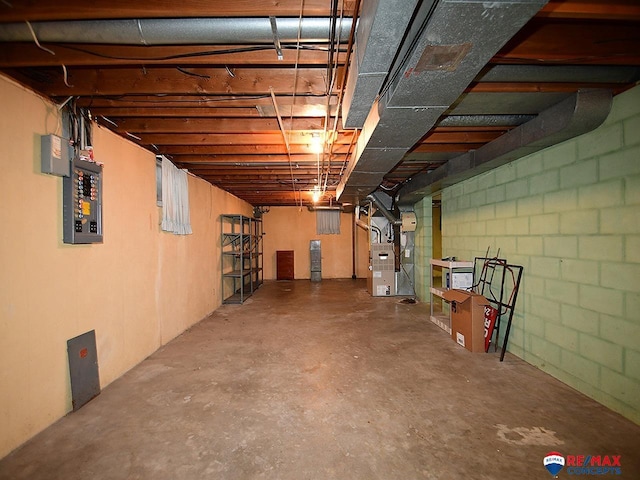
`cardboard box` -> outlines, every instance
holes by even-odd
[[[464,290],[453,289],[444,292],[443,297],[451,303],[451,336],[454,341],[468,350],[472,352],[485,352],[484,323],[484,307],[490,303],[484,296]]]

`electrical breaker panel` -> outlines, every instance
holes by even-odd
[[[63,243],[76,244],[102,243],[103,239],[102,220],[102,165],[76,157],[71,163],[70,177],[63,177]]]

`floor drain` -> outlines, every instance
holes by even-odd
[[[398,303],[405,304],[415,304],[417,303],[415,299],[413,298],[406,298],[402,300]]]

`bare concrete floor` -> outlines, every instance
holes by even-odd
[[[308,281],[268,282],[244,305],[223,307],[120,378],[79,411],[65,417],[0,462],[0,479],[170,479],[552,479],[542,464],[544,455],[554,450],[566,455],[621,455],[622,478],[640,479],[639,427],[509,354],[501,364],[497,354],[472,354],[453,343],[444,332],[428,321],[426,304],[401,304],[401,298],[372,298],[366,293],[363,281],[325,280],[315,285]],[[571,478],[565,467],[558,478]]]

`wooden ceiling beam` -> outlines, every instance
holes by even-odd
[[[41,69],[34,75],[28,68],[12,72],[23,81],[46,94],[54,97],[75,96],[152,95],[156,94],[165,95],[211,94],[220,95],[269,95],[272,87],[275,94],[291,94],[296,84],[296,94],[324,94],[327,88],[325,68],[300,68],[296,70],[290,68],[270,69],[250,68],[236,69],[233,77],[223,68],[187,68],[183,69],[160,67],[132,68],[102,68],[90,69],[76,67],[67,69],[67,82],[65,83],[62,69],[47,68]]]
[[[103,116],[113,120],[116,117],[148,117],[181,118],[185,117],[198,118],[214,118],[218,117],[235,118],[244,118],[261,117],[259,110],[254,107],[225,107],[221,108],[215,107],[147,107],[142,106],[138,107],[91,107],[90,109],[94,117]]]
[[[120,117],[154,117],[177,118],[189,117],[196,118],[276,118],[275,112],[273,115],[270,109],[266,114],[264,109],[260,110],[256,107],[226,107],[205,106],[201,107],[125,107],[121,108],[115,107],[90,107],[93,117],[102,116],[109,118]],[[318,113],[325,107],[319,104],[314,106],[296,105],[294,109],[294,117],[318,117]],[[291,110],[290,106],[278,106],[283,119],[289,119]],[[329,115],[334,118],[336,109],[334,106]]]
[[[291,188],[291,182],[287,186],[286,182],[278,183],[273,183],[258,185],[254,183],[240,183],[238,184],[222,182],[215,180],[214,184],[225,190],[234,192],[237,196],[241,191],[243,195],[245,194],[252,194],[258,190],[260,193],[271,192],[277,193],[288,187]],[[300,181],[296,183],[296,188],[303,190],[310,190],[318,183],[314,180],[310,180],[306,181]]]
[[[259,174],[272,173],[280,175],[284,172],[290,173],[290,171],[297,172],[301,174],[310,174],[318,171],[318,166],[317,162],[303,162],[292,160],[290,164],[287,162],[263,162],[257,161],[241,163],[230,163],[194,162],[184,161],[179,157],[172,159],[173,163],[191,171],[201,170],[205,170],[213,172],[233,172],[236,174],[249,172]],[[338,170],[342,167],[342,162],[335,161],[329,162],[324,161],[324,165],[321,161],[321,168]]]
[[[300,16],[301,0],[284,0],[261,2],[252,0],[216,1],[203,2],[202,0],[181,0],[179,4],[170,0],[155,0],[151,2],[137,2],[129,0],[93,0],[89,2],[78,0],[58,0],[54,2],[0,2],[0,17],[6,22],[67,20],[69,16],[69,12],[73,12],[73,19],[89,19],[152,18],[203,17],[237,17]],[[307,16],[331,16],[330,3],[325,0],[305,0],[302,13]],[[345,15],[351,16],[352,12],[346,11]],[[354,2],[345,2],[349,5]]]
[[[120,108],[138,108],[143,107],[165,108],[206,107],[204,110],[222,108],[259,108],[264,111],[270,111],[273,107],[273,101],[270,94],[240,96],[224,94],[214,94],[208,95],[194,94],[190,92],[182,95],[169,94],[139,95],[132,93],[101,97],[91,96],[77,99],[77,106],[94,109],[105,107]],[[276,95],[276,100],[279,108],[283,110],[294,103],[296,107],[308,106],[313,107],[324,107],[328,103],[334,107],[337,103],[337,95],[333,94],[329,96],[324,94],[316,95],[299,94],[294,97],[289,93]]]
[[[188,144],[166,145],[160,145],[158,149],[158,153],[170,156],[189,155],[257,155],[255,156],[276,154],[279,155],[286,155],[287,153],[284,143],[281,145],[192,145]],[[309,144],[292,144],[290,151],[291,155],[306,154],[315,154],[314,150]],[[333,145],[332,154],[346,156],[349,152],[349,145]]]
[[[281,182],[283,181],[291,185],[291,178],[281,173],[280,174],[272,173],[262,173],[240,172],[240,173],[233,171],[229,173],[221,173],[216,171],[198,170],[195,171],[189,168],[188,170],[193,174],[206,176],[209,179],[215,179],[220,182],[227,182],[230,184],[234,182],[253,182],[255,186],[256,182]],[[293,179],[298,179],[313,180],[317,179],[317,171],[312,173],[306,172],[302,173],[296,172]],[[336,172],[331,176],[337,176],[338,172]]]
[[[279,205],[286,206],[298,206],[301,200],[303,205],[313,205],[312,194],[311,190],[298,190],[294,191],[290,190],[288,191],[273,192],[263,191],[258,191],[254,193],[244,193],[238,196],[252,205],[266,205],[275,206]],[[331,190],[326,197],[326,202],[331,198],[335,199],[335,190]]]
[[[289,156],[285,155],[196,155],[182,155],[178,157],[180,163],[197,165],[198,164],[220,164],[218,163],[243,165],[244,164],[253,164],[257,162],[268,164],[271,163],[288,163],[290,159],[292,163],[317,163],[318,156],[314,154],[303,154],[299,155],[293,155]]]
[[[610,65],[626,65],[633,64],[640,65],[640,38],[637,24],[616,22],[592,23],[586,29],[584,24],[571,21],[557,21],[551,22],[534,19],[509,41],[492,59],[491,64],[552,64],[556,63]],[[637,9],[640,10],[640,2]]]
[[[265,174],[274,174],[281,175],[285,173],[289,175],[293,172],[294,175],[299,174],[310,174],[316,175],[318,171],[318,164],[310,163],[300,163],[292,162],[292,164],[277,164],[263,163],[233,165],[225,164],[217,164],[213,163],[209,164],[203,163],[196,164],[190,163],[182,163],[179,158],[174,161],[175,165],[180,165],[192,171],[207,171],[219,174],[227,174],[223,172],[232,172],[233,175],[242,174],[260,175]],[[335,173],[341,170],[342,166],[339,162],[333,162],[330,166],[326,164],[320,171],[331,171]]]
[[[131,117],[125,118],[111,117],[108,119],[118,125],[114,129],[121,132],[126,131],[133,133],[141,132],[150,133],[200,133],[204,132],[208,134],[221,133],[245,133],[280,132],[277,118],[243,118],[239,119],[229,118],[158,118],[154,117],[148,118]],[[290,118],[284,118],[283,123],[286,131],[293,130],[324,130],[324,118],[293,118],[293,126]],[[98,122],[109,126],[103,119]]]
[[[305,194],[307,193],[311,193],[309,188],[305,185],[302,189],[296,185],[295,189],[290,183],[288,185],[284,184],[280,190],[273,190],[265,188],[263,189],[258,187],[250,190],[242,189],[235,190],[242,193],[243,198],[249,197],[256,198],[263,198],[267,196],[274,198],[285,198],[292,199],[296,197],[301,193]],[[233,193],[234,189],[228,189]],[[205,180],[209,181],[206,177]]]
[[[231,165],[225,164],[221,165],[184,163],[176,160],[175,164],[192,172],[206,172],[217,175],[232,175],[235,177],[241,175],[250,175],[255,177],[259,177],[273,175],[290,177],[290,175],[293,171],[294,176],[316,176],[318,171],[317,165],[308,163],[304,164],[280,165],[263,164],[245,165]],[[337,174],[339,170],[338,164],[331,169]]]
[[[172,145],[204,145],[237,146],[248,146],[248,150],[255,147],[258,154],[267,154],[259,149],[261,145],[284,145],[282,133],[278,131],[269,133],[229,134],[188,133],[180,134],[140,134],[140,143],[159,146]],[[287,131],[290,146],[295,144],[310,145],[312,142],[312,137],[313,131]],[[351,132],[345,132],[339,134],[335,142],[339,144],[350,144],[351,138]],[[310,149],[307,153],[315,153]]]
[[[635,21],[640,20],[640,5],[637,0],[610,0],[606,1],[598,0],[550,0],[538,13],[535,17],[548,18],[591,19],[601,19],[626,21],[631,20]]]
[[[209,46],[150,46],[59,44],[42,42],[42,45],[55,53],[55,56],[43,50],[33,43],[8,43],[3,45],[0,51],[0,67],[6,68],[59,66],[63,64],[68,67],[79,66],[94,66],[98,67],[136,65],[182,65],[186,67],[203,65],[229,67],[232,72],[236,67],[264,65],[280,68],[298,66],[306,67],[314,65],[326,66],[328,53],[326,46],[306,44],[304,49],[282,48],[283,59],[279,61],[274,46],[239,45]],[[347,54],[341,51],[338,55],[338,65],[344,65]],[[252,47],[253,51],[243,51]]]

